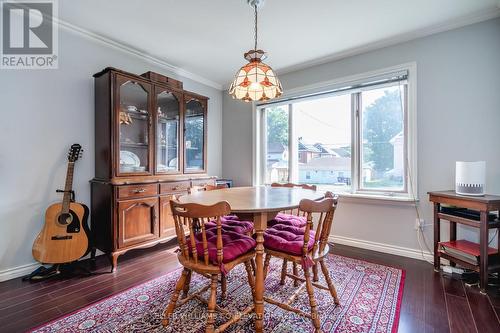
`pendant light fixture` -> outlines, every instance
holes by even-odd
[[[244,58],[249,62],[239,69],[229,89],[229,93],[233,98],[242,100],[247,102],[254,101],[263,101],[279,97],[282,93],[282,86],[273,69],[262,61],[268,57],[263,50],[257,49],[257,43],[258,31],[257,27],[258,19],[258,8],[263,4],[264,0],[247,0],[248,4],[254,8],[254,49],[250,50],[244,54]]]

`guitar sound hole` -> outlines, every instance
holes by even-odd
[[[73,219],[73,217],[71,213],[63,213],[59,215],[58,219],[59,223],[63,225],[67,225],[71,223]]]

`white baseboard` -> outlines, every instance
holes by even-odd
[[[41,264],[37,262],[19,266],[18,267],[10,268],[0,271],[0,282],[24,276],[28,274],[29,274],[36,269],[36,268],[41,266]],[[97,257],[104,254],[104,253],[97,249],[96,256]],[[80,260],[90,259],[90,254],[87,254],[87,255],[81,258]]]
[[[336,236],[330,235],[329,241],[340,244],[374,251],[396,255],[421,260],[425,260],[433,262],[434,257],[432,253],[424,251],[423,253],[424,259],[422,256],[422,252],[419,250],[387,244],[363,240],[351,238],[340,236]]]
[[[339,236],[330,235],[329,241],[340,244],[364,249],[406,257],[421,260],[433,261],[433,254],[428,252],[424,252],[425,259],[422,258],[422,254],[419,250],[375,242]],[[37,268],[40,264],[36,262],[0,271],[0,282],[20,277],[28,274]]]
[[[20,277],[29,274],[42,264],[35,262],[33,263],[27,264],[7,269],[0,271],[0,282]]]

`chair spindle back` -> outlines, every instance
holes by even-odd
[[[189,193],[191,194],[202,191],[210,191],[219,189],[223,189],[228,188],[228,185],[226,184],[222,184],[214,185],[206,184],[208,185],[200,186],[193,186],[189,189]]]
[[[317,223],[313,248],[312,249],[312,253],[319,252],[319,253],[323,252],[328,242],[328,238],[330,234],[333,222],[333,217],[338,201],[338,196],[333,195],[329,190],[325,195],[324,199],[317,201],[302,199],[299,205],[299,210],[304,213],[307,219],[307,222],[304,233],[303,256],[308,255],[308,247],[310,235],[310,231],[314,229],[313,222],[313,214],[320,214]]]
[[[229,187],[228,184],[223,183],[225,184],[211,185],[209,184],[205,185],[205,191],[209,191],[221,189],[225,189]]]
[[[209,221],[213,221],[216,223],[217,237],[216,243],[217,259],[217,264],[221,265],[223,261],[223,251],[222,228],[221,217],[230,213],[231,208],[228,202],[222,201],[210,206],[192,203],[184,204],[172,199],[170,202],[172,212],[174,219],[176,233],[182,256],[187,260],[192,260],[196,263],[200,262],[198,257],[202,256],[204,265],[210,265],[209,254],[209,250],[205,225]],[[199,248],[200,236],[202,245],[202,255],[198,253]]]
[[[271,184],[271,187],[280,187],[295,188],[293,187],[311,190],[317,191],[317,186],[315,185],[304,184],[284,183],[276,183],[276,182]],[[286,213],[292,215],[300,216],[304,216],[306,215],[297,208],[295,209],[291,209],[283,211],[283,213]]]

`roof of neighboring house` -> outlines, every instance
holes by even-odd
[[[312,144],[309,144],[303,141],[304,140],[299,140],[298,145],[298,151],[307,151],[311,152],[320,153],[320,149],[319,149]]]
[[[327,154],[336,155],[334,152],[334,151],[320,143],[315,143],[314,146],[316,148],[323,154]]]
[[[320,143],[315,143],[314,146],[318,149],[319,149],[321,154],[328,154],[339,157],[350,157],[350,152],[344,148],[340,147],[336,147],[332,145],[328,145]]]
[[[389,142],[392,144],[394,144],[396,141],[401,140],[404,138],[403,131],[400,132],[390,139]]]
[[[287,147],[280,143],[274,142],[269,142],[267,146],[267,153],[283,153],[286,149],[287,151]]]
[[[332,148],[333,151],[340,157],[349,157],[351,156],[350,151],[349,151],[344,148],[338,147],[340,148]]]

